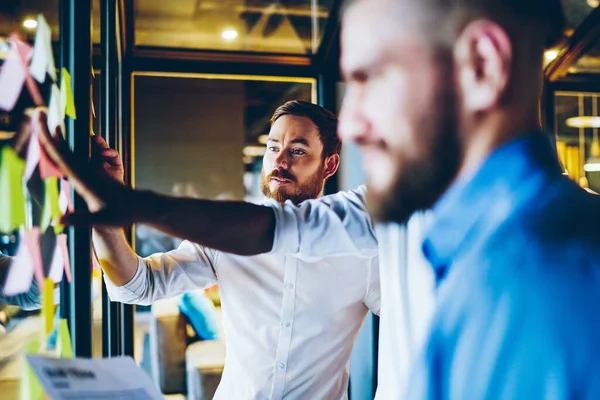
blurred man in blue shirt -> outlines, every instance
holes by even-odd
[[[423,253],[436,272],[437,304],[427,342],[413,368],[407,399],[533,399],[600,398],[600,200],[563,176],[548,136],[541,132],[538,115],[542,86],[543,51],[561,37],[564,23],[560,0],[355,0],[346,9],[343,22],[341,65],[348,84],[339,123],[342,139],[356,142],[362,150],[371,210],[377,220],[403,222],[417,210],[433,207],[434,220],[423,242]]]

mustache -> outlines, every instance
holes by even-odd
[[[388,148],[387,144],[385,141],[376,139],[372,139],[358,138],[360,139],[356,140],[356,144],[360,147],[368,147],[381,149],[383,150]]]
[[[291,182],[295,182],[296,180],[294,176],[287,171],[282,169],[276,169],[271,172],[267,177],[268,181],[269,180],[273,178],[284,179],[290,180]]]

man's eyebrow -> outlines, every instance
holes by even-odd
[[[270,137],[266,140],[272,142],[277,142],[275,143],[281,142],[277,139],[273,138]]]
[[[295,143],[302,144],[308,147],[310,147],[308,140],[307,140],[303,138],[298,138],[290,141],[290,143],[295,144]]]

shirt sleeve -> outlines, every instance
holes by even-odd
[[[379,316],[380,313],[381,303],[380,276],[379,271],[379,258],[375,257],[371,259],[371,264],[369,268],[369,275],[367,281],[367,289],[365,297],[364,303],[370,310],[370,311]]]
[[[308,262],[317,261],[323,257],[338,256],[345,256],[376,257],[379,252],[372,222],[365,203],[366,188],[362,186],[356,190],[345,192],[341,192],[315,200],[308,200],[296,206],[289,201],[283,204],[271,201],[265,205],[271,207],[275,214],[276,224],[274,242],[271,254],[284,254],[294,255]]]
[[[109,296],[111,300],[131,304],[149,305],[158,300],[175,296],[188,291],[211,286],[216,283],[216,277],[215,262],[218,252],[188,241],[183,241],[177,249],[164,253],[157,253],[145,258],[138,257],[138,267],[135,275],[129,282],[122,286],[118,286],[111,282],[108,277],[104,275]]]

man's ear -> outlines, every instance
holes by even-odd
[[[334,154],[326,158],[325,163],[325,177],[326,179],[334,175],[337,170],[339,166],[340,161],[340,157],[339,154]]]
[[[465,27],[455,44],[454,53],[454,59],[463,102],[467,111],[477,112],[489,109],[500,103],[508,88],[513,58],[513,48],[509,37],[504,28],[491,21],[485,20],[478,20],[470,23]]]

